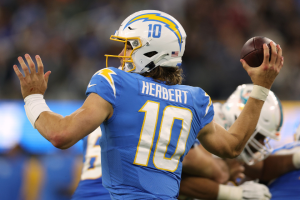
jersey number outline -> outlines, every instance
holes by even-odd
[[[173,172],[177,170],[179,162],[180,157],[184,154],[188,137],[190,132],[191,124],[193,116],[192,111],[186,108],[169,105],[164,108],[164,109],[161,121],[161,125],[160,127],[159,134],[153,156],[153,163],[156,168],[162,170]],[[153,145],[159,113],[160,103],[158,102],[148,100],[142,107],[139,111],[145,113],[144,119],[136,152],[135,157],[133,164],[144,166],[148,166],[148,163]],[[169,144],[171,140],[171,135],[173,126],[175,119],[180,120],[181,122],[181,128],[178,139],[177,143],[176,148],[173,154],[170,158],[165,157]],[[163,132],[165,134],[160,134]]]
[[[96,145],[97,141],[98,141],[102,134],[100,127],[97,128],[97,129],[88,135],[87,142],[87,146],[86,150],[85,161],[82,170],[81,180],[86,180],[97,179],[101,177],[102,176],[101,161],[101,156],[100,152],[101,150],[100,145]],[[93,158],[94,158],[93,162],[91,162]]]

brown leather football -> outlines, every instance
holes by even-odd
[[[269,48],[270,58],[268,59],[271,59],[271,50],[270,43],[272,40],[268,38],[261,36],[255,36],[257,37],[250,38],[243,46],[241,52],[240,58],[245,60],[249,66],[253,67],[257,67],[261,65],[263,61],[264,55],[263,48],[263,44],[266,43],[267,43]]]

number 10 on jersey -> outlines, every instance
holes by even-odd
[[[157,169],[169,171],[173,172],[177,169],[179,162],[180,157],[182,156],[185,151],[187,139],[189,135],[193,115],[190,109],[169,105],[164,108],[159,131],[159,135],[156,144],[155,150],[153,156],[153,164]],[[144,166],[148,166],[148,163],[153,146],[158,119],[159,113],[160,103],[158,102],[148,100],[139,111],[145,113],[144,119],[136,152],[134,162],[134,164]],[[177,142],[176,148],[174,154],[169,158],[165,157],[167,152],[167,149],[171,141],[171,135],[173,126],[175,119],[180,120],[181,122],[181,128]]]

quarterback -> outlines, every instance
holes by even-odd
[[[182,161],[197,137],[205,148],[212,153],[221,157],[233,158],[239,155],[255,129],[261,109],[272,85],[283,65],[282,49],[271,42],[271,60],[268,46],[264,44],[264,61],[260,67],[252,68],[242,59],[241,62],[255,86],[241,114],[228,131],[212,121],[214,115],[213,106],[209,95],[199,87],[180,85],[182,79],[180,67],[186,43],[186,34],[183,28],[175,18],[163,12],[154,10],[145,10],[134,13],[125,19],[115,34],[111,36],[111,40],[124,43],[124,48],[119,55],[106,55],[107,59],[114,57],[120,58],[121,62],[119,69],[111,67],[100,70],[93,75],[86,91],[87,97],[82,107],[70,115],[65,117],[52,112],[45,102],[43,95],[45,93],[50,72],[44,74],[42,61],[40,57],[36,56],[38,68],[37,72],[30,56],[26,54],[27,66],[22,57],[18,58],[25,75],[24,77],[15,64],[14,68],[15,72],[20,80],[21,90],[25,103],[25,109],[28,119],[39,132],[56,147],[64,149],[68,148],[103,124],[102,135],[100,140],[103,184],[113,199],[174,199],[178,197],[181,175]]]

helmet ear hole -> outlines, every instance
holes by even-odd
[[[145,56],[150,58],[157,54],[159,52],[155,51],[150,51],[152,52],[148,52],[144,54]]]

